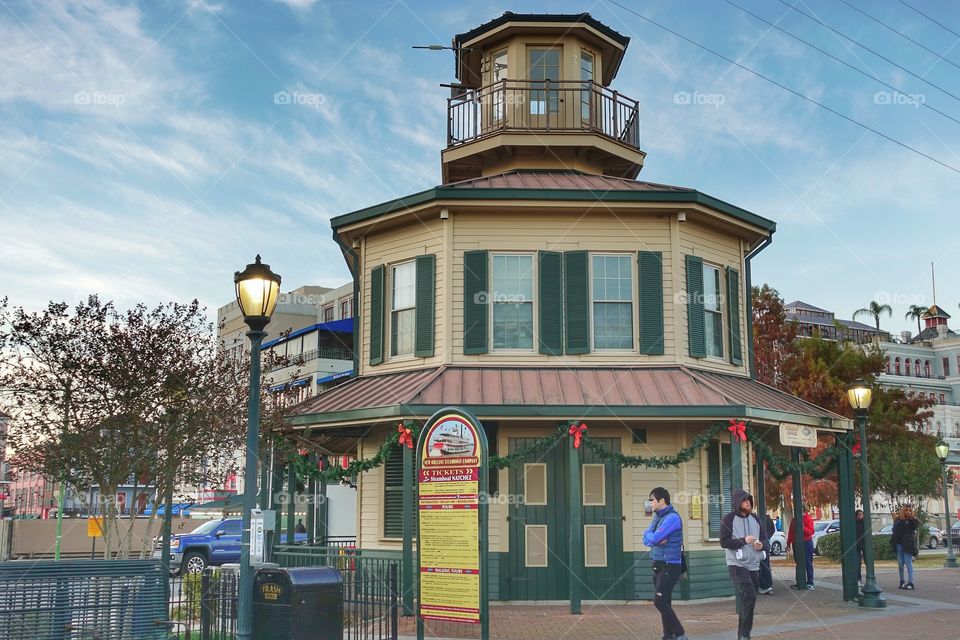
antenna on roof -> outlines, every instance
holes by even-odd
[[[935,281],[934,262],[931,262],[931,273],[932,285],[933,301],[933,305],[936,306],[936,294]]]

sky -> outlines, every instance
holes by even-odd
[[[587,13],[632,39],[613,87],[640,102],[645,166],[638,179],[691,187],[778,222],[774,243],[754,260],[754,284],[768,282],[789,302],[797,298],[847,317],[874,299],[894,307],[881,326],[894,332],[917,326],[903,317],[909,304],[931,305],[931,261],[936,265],[938,304],[959,318],[960,121],[960,80],[960,12],[946,0],[848,0],[789,0],[800,10],[901,66],[904,71],[776,0],[622,2],[634,11],[876,131],[870,132],[672,34],[607,0],[572,2],[479,2],[272,0],[154,0],[138,2],[0,0],[0,241],[7,270],[0,293],[16,305],[39,310],[50,300],[80,301],[93,292],[122,306],[197,299],[212,310],[233,299],[232,275],[259,253],[282,277],[285,291],[306,284],[338,286],[351,277],[331,236],[329,218],[434,186],[440,182],[440,151],[445,142],[445,87],[454,78],[452,52],[416,50],[412,46],[440,43],[508,11],[538,13]],[[731,2],[901,91],[896,93],[744,12]],[[952,167],[954,171],[878,135],[882,134]],[[915,41],[909,41],[855,10],[865,12]]]

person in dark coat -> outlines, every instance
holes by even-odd
[[[738,628],[738,640],[749,640],[752,630],[757,593],[759,587],[759,571],[760,563],[769,551],[769,540],[765,528],[758,517],[753,512],[753,497],[747,492],[741,489],[733,492],[732,499],[733,510],[724,516],[720,524],[720,546],[725,549],[726,563],[740,601]]]
[[[773,591],[773,583],[772,572],[770,562],[770,554],[766,553],[765,559],[761,560],[759,572],[759,588],[758,593],[768,595],[772,595]],[[765,529],[768,540],[772,537],[776,530],[775,523],[768,513],[765,516]]]
[[[649,499],[655,514],[653,520],[643,536],[643,544],[650,547],[650,558],[653,564],[653,579],[655,591],[654,605],[660,613],[663,632],[663,640],[688,640],[685,631],[672,606],[672,592],[681,575],[682,567],[682,520],[670,502],[670,494],[664,487],[657,487],[650,491]]]
[[[911,506],[907,505],[902,507],[894,524],[891,539],[891,545],[896,550],[900,583],[899,589],[914,590],[913,560],[919,555],[917,535],[919,523],[915,517]],[[904,581],[905,567],[907,571],[907,582]]]
[[[858,564],[858,570],[857,581],[862,587],[862,569],[864,561],[864,545],[865,529],[864,512],[859,509],[855,511],[856,535],[856,544]]]

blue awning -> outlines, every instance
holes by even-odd
[[[288,382],[270,386],[269,389],[270,392],[276,392],[281,391],[292,388],[302,387],[308,385],[310,381],[310,377],[306,378],[302,378],[292,382]]]
[[[335,380],[352,376],[354,372],[353,373],[353,369],[333,374],[317,380],[318,385]]]
[[[353,333],[353,318],[346,318],[346,319],[331,321],[332,322],[319,323],[291,332],[288,336],[274,339],[263,343],[261,347],[262,350],[314,331],[336,333]]]

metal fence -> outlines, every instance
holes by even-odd
[[[274,548],[273,561],[285,568],[327,566],[337,568],[342,578],[344,603],[344,640],[397,640],[399,619],[399,561],[389,558],[365,556],[362,550],[343,547],[312,547],[297,545],[282,545]]]
[[[118,640],[146,640],[167,638],[164,581],[159,564],[151,560],[64,560],[59,562],[47,561],[16,561],[0,563],[0,635],[5,640],[65,640],[75,638],[86,638]]]
[[[172,578],[170,582],[169,617],[170,636],[180,640],[234,640],[236,636],[238,597],[238,575],[236,571],[208,566],[201,574],[185,574]]]

